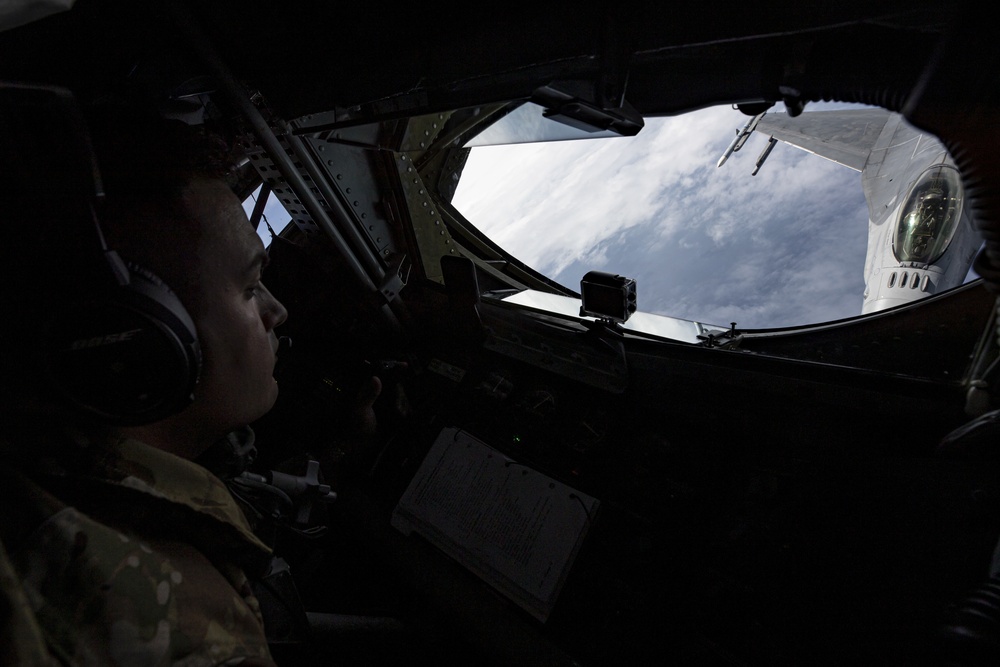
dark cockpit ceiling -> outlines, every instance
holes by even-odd
[[[622,96],[642,114],[674,113],[720,103],[779,98],[779,85],[801,85],[804,99],[818,99],[851,85],[859,96],[873,82],[895,89],[896,103],[915,85],[954,16],[948,3],[848,2],[817,6],[785,1],[757,3],[734,11],[730,3],[666,3],[647,1],[609,5],[601,10],[569,2],[539,3],[404,5],[377,2],[328,5],[321,3],[199,3],[197,10],[238,75],[256,83],[286,119],[340,107],[352,116],[409,115],[529,97],[537,88],[555,81],[585,80],[602,85],[594,94],[613,102]]]
[[[261,91],[284,119],[340,108],[346,119],[371,119],[394,115],[410,115],[528,97],[539,87],[555,82],[586,81],[606,103],[625,99],[643,115],[671,114],[715,104],[792,98],[865,97],[868,102],[900,107],[926,71],[943,36],[953,28],[963,2],[845,2],[806,6],[790,1],[756,3],[736,10],[722,2],[683,3],[635,2],[594,9],[569,2],[541,3],[402,5],[398,3],[230,2],[190,3],[193,15],[236,76]],[[98,86],[126,72],[138,57],[151,57],[156,50],[184,49],[171,26],[172,18],[155,4],[94,0],[80,0],[70,13],[51,18],[6,39],[6,69]],[[38,58],[16,57],[36,50],[48,36],[50,40]],[[982,91],[960,90],[958,80],[949,95],[975,95]]]

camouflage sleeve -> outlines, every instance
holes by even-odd
[[[32,612],[31,607],[20,585],[19,578],[8,558],[2,543],[0,543],[0,664],[12,666],[32,665],[47,666],[59,665],[48,652],[42,633]]]
[[[120,533],[68,508],[51,518],[32,538],[25,551],[30,557],[17,563],[30,596],[36,598],[35,615],[42,619],[50,646],[74,662],[115,665],[216,665],[240,659],[272,665],[256,602],[234,568],[225,574],[194,547],[183,542],[148,540]]]
[[[101,522],[64,505],[0,555],[0,600],[3,626],[0,632],[0,665],[134,665],[191,667],[236,664],[248,667],[273,667],[257,605],[242,570],[229,562],[213,562],[199,548],[182,540],[138,535]],[[22,506],[23,514],[42,505],[51,510],[58,501],[46,502],[47,493],[22,479],[23,487],[2,512],[7,514]]]

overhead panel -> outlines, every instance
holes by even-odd
[[[387,212],[374,168],[376,163],[371,153],[375,150],[342,143],[331,133],[324,133],[317,136],[305,138],[306,145],[314,152],[321,167],[327,175],[327,180],[369,245],[383,261],[389,256],[399,251],[394,230],[398,225],[391,220]]]

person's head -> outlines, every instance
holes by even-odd
[[[273,373],[278,340],[273,329],[284,321],[288,313],[260,281],[267,262],[264,246],[250,225],[241,203],[226,182],[230,157],[220,139],[175,121],[163,121],[137,145],[115,125],[98,129],[94,141],[107,197],[101,215],[108,243],[124,258],[150,269],[175,290],[194,322],[202,349],[203,364],[193,403],[178,414],[151,425],[131,430],[152,444],[191,458],[228,431],[257,419],[270,409],[278,395]]]
[[[122,430],[159,447],[192,459],[226,432],[257,419],[270,409],[278,393],[272,376],[277,340],[273,329],[288,316],[283,306],[261,285],[261,273],[267,261],[263,245],[249,224],[240,202],[227,183],[230,161],[226,146],[219,138],[179,122],[122,115],[100,114],[91,119],[91,135],[106,195],[97,212],[108,244],[124,259],[150,270],[176,293],[193,320],[201,346],[203,364],[193,403],[178,413],[152,424]],[[40,289],[40,300],[62,298],[58,289]],[[62,257],[87,256],[85,249],[64,248]],[[48,237],[45,243],[57,245],[59,238]],[[45,302],[34,307],[45,311]]]

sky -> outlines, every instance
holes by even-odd
[[[719,169],[715,164],[747,117],[725,105],[670,118],[649,118],[637,137],[473,147],[453,202],[466,218],[519,260],[564,285],[579,291],[580,278],[589,270],[607,271],[636,279],[639,310],[724,326],[735,321],[741,329],[784,327],[852,317],[861,313],[868,223],[860,173],[779,142],[758,175],[751,176],[756,158],[767,142],[767,135],[755,135]],[[807,110],[856,107],[827,104],[809,106]]]

